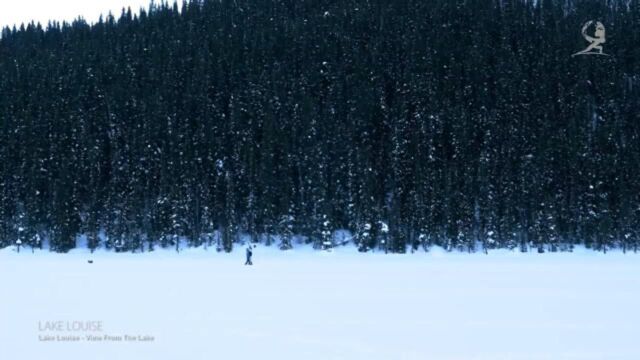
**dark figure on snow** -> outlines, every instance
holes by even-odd
[[[250,244],[249,245],[246,250],[246,260],[245,265],[253,265],[252,260],[252,248]]]

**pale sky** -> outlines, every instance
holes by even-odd
[[[101,13],[105,15],[110,11],[117,17],[120,13],[122,8],[130,6],[133,12],[137,12],[142,7],[147,8],[151,0],[0,0],[0,27],[17,25],[35,20],[45,26],[49,20],[66,21],[71,21],[81,15],[87,21],[91,23],[97,21]],[[159,3],[162,1],[156,0],[155,3]],[[173,4],[173,0],[169,1]]]

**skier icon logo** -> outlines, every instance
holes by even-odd
[[[603,52],[603,48],[602,44],[606,43],[605,32],[605,27],[601,22],[597,21],[590,20],[584,24],[581,31],[582,35],[590,44],[587,48],[572,55],[572,56],[581,55],[600,55],[609,56]],[[595,25],[595,31],[592,36],[587,33],[592,27],[592,25]]]

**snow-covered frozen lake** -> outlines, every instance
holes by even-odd
[[[484,254],[448,254],[437,252],[401,255],[363,254],[347,249],[329,253],[299,249],[285,253],[258,246],[253,267],[245,267],[242,248],[231,254],[191,250],[180,253],[161,251],[149,254],[88,254],[80,249],[65,255],[0,250],[0,351],[3,359],[187,359],[276,359],[281,360],[388,359],[640,359],[640,254],[581,252],[554,254],[525,254],[500,251]],[[101,331],[67,331],[66,326],[84,327],[87,323]],[[77,341],[44,340],[48,338],[79,336]],[[86,341],[88,336],[103,337],[102,341]],[[117,339],[129,335],[136,341]]]

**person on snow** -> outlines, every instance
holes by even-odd
[[[253,265],[252,262],[252,249],[251,244],[249,244],[246,250],[246,260],[245,265]]]

